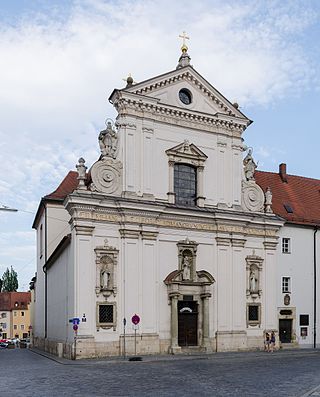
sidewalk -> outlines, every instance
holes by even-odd
[[[229,352],[201,353],[195,353],[171,355],[172,354],[150,355],[139,356],[143,361],[129,361],[130,356],[123,357],[122,356],[99,358],[92,358],[73,360],[58,357],[49,353],[36,348],[30,348],[29,351],[47,358],[63,365],[99,365],[109,363],[126,363],[149,362],[191,360],[207,360],[240,359],[252,357],[264,357],[267,355],[271,358],[290,356],[302,356],[307,355],[320,354],[320,349],[300,349],[278,350],[273,353],[269,353],[262,351]]]

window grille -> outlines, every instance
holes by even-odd
[[[99,323],[102,324],[113,324],[114,320],[114,305],[110,305],[100,304],[99,307]]]
[[[255,305],[249,305],[248,308],[248,321],[251,322],[258,322],[259,320],[259,306]]]

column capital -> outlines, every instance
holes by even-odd
[[[265,250],[275,250],[277,249],[278,241],[264,241],[263,243]]]
[[[178,299],[180,295],[180,293],[176,291],[172,292],[169,293],[169,298],[172,299]]]
[[[218,246],[230,246],[231,238],[227,237],[217,237],[215,238]]]
[[[83,235],[92,236],[93,231],[95,228],[94,226],[84,225],[74,225],[74,228],[76,232],[76,235]]]
[[[242,248],[244,247],[247,240],[246,239],[236,238],[231,238],[231,243],[232,247],[242,247]]]

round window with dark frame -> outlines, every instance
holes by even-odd
[[[190,91],[189,90],[184,88],[179,91],[179,98],[182,103],[186,105],[187,105],[191,104],[192,100],[192,96]]]

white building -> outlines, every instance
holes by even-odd
[[[87,173],[83,158],[78,161],[77,172],[69,172],[56,191],[42,199],[34,223],[38,238],[38,266],[35,287],[35,323],[33,327],[34,344],[52,352],[70,357],[74,352],[74,333],[70,319],[80,318],[76,341],[76,357],[82,357],[124,354],[124,329],[127,353],[134,354],[134,330],[130,319],[136,314],[142,319],[137,327],[137,354],[176,353],[187,350],[212,351],[241,350],[263,348],[264,332],[278,330],[277,271],[277,248],[279,231],[284,221],[272,213],[271,193],[263,191],[254,179],[255,164],[250,150],[244,154],[243,133],[251,121],[212,86],[191,66],[187,49],[185,45],[175,70],[136,84],[129,77],[125,89],[113,91],[110,98],[118,113],[115,127],[110,122],[99,136],[100,156]]]
[[[285,226],[279,230],[280,242],[277,249],[278,261],[276,290],[277,296],[278,325],[279,337],[282,347],[290,345],[304,347],[314,347],[319,346],[320,329],[319,325],[320,313],[319,291],[320,285],[319,263],[320,241],[320,209],[319,205],[320,199],[320,180],[287,174],[286,164],[280,164],[278,173],[263,172],[259,171],[255,174],[256,179],[262,188],[270,187],[273,193],[273,211],[286,220]]]

